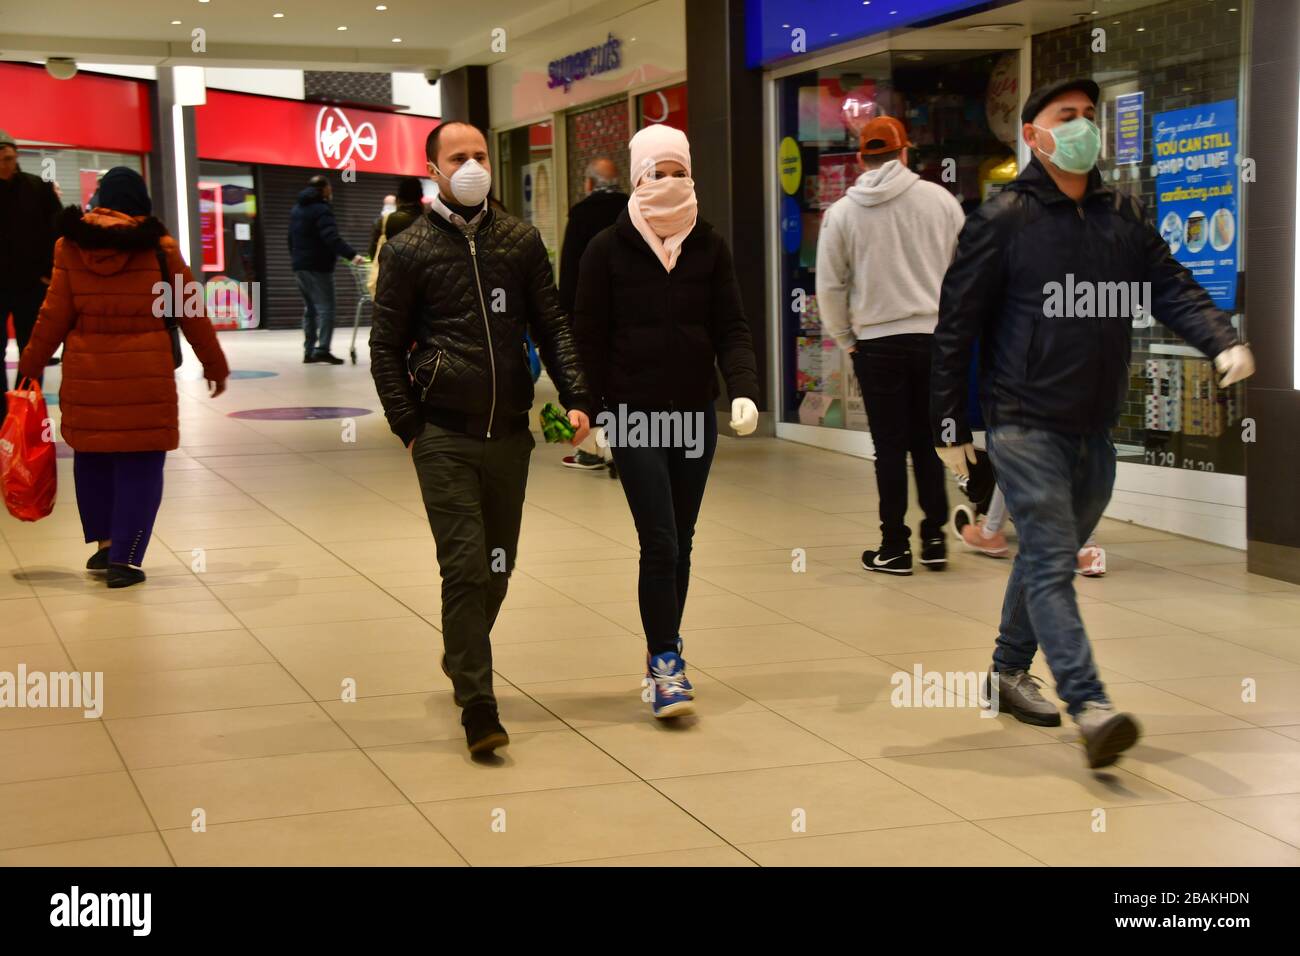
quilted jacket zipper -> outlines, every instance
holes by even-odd
[[[468,242],[486,338],[490,363],[492,396],[488,424],[485,437],[490,438],[494,416],[497,390],[496,381],[494,350],[481,283],[477,261],[476,244],[473,236],[468,236]]]
[[[421,393],[421,402],[424,402],[431,387],[435,380],[438,373],[443,355],[443,350],[438,350],[435,357],[426,361],[416,368],[415,373],[418,381],[418,373],[432,361],[435,365],[429,381],[424,387]]]

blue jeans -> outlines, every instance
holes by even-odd
[[[295,276],[305,304],[303,323],[305,339],[305,353],[308,357],[317,352],[327,353],[330,349],[335,316],[335,292],[332,272],[319,272],[307,270],[295,270]]]
[[[1017,426],[998,426],[988,430],[988,450],[1009,510],[1017,524],[1019,546],[1005,596],[999,634],[993,660],[996,672],[1029,668],[1036,650],[1041,647],[1057,685],[1057,692],[1074,716],[1088,700],[1107,700],[1078,609],[1073,583],[1078,551],[1097,524],[1112,494],[1117,458],[1108,434],[1102,431],[1079,436]]]

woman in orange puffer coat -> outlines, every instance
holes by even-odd
[[[134,170],[115,166],[101,181],[98,206],[84,216],[73,206],[62,214],[51,282],[30,339],[20,358],[19,373],[38,380],[54,350],[64,344],[60,398],[62,437],[74,451],[76,497],[87,543],[96,542],[99,549],[86,564],[89,571],[107,574],[109,587],[125,587],[145,580],[140,567],[161,502],[165,454],[179,445],[177,394],[170,339],[165,320],[155,315],[155,284],[164,281],[157,250],[165,255],[168,285],[193,282],[193,277],[162,222],[150,216],[151,205],[143,179]],[[213,398],[224,391],[229,369],[210,322],[204,314],[185,316],[182,295],[173,314],[202,364]]]

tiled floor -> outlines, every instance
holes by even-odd
[[[56,513],[35,525],[0,516],[0,671],[102,670],[106,688],[102,720],[66,710],[0,709],[0,863],[11,864],[919,864],[1300,864],[1300,588],[1246,574],[1242,553],[1107,520],[1101,530],[1112,574],[1077,585],[1103,674],[1117,703],[1140,715],[1145,741],[1108,774],[1088,773],[1069,728],[1039,729],[965,708],[893,708],[889,699],[896,670],[978,671],[987,665],[1008,564],[960,553],[948,572],[895,580],[858,571],[858,553],[877,539],[870,463],[771,439],[721,440],[698,533],[684,638],[698,691],[700,717],[674,725],[654,722],[638,693],[643,654],[635,596],[636,536],[617,482],[561,468],[559,448],[540,446],[533,456],[519,567],[494,637],[501,711],[514,743],[500,760],[469,760],[447,682],[437,667],[439,602],[434,552],[408,457],[376,413],[356,419],[353,443],[338,420],[266,422],[227,419],[229,410],[292,405],[378,406],[366,368],[300,366],[295,333],[223,335],[234,368],[278,372],[278,377],[232,381],[229,394],[212,403],[197,380],[182,382],[183,448],[168,458],[166,495],[143,587],[111,593],[79,571],[85,559],[66,458]],[[792,571],[793,548],[806,549],[807,571]]]

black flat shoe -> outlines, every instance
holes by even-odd
[[[124,564],[110,563],[107,568],[108,588],[126,588],[143,582],[147,579],[145,572],[141,569]]]
[[[86,570],[94,574],[104,574],[108,571],[109,565],[109,556],[110,548],[106,547],[96,551],[88,560],[85,566]]]

